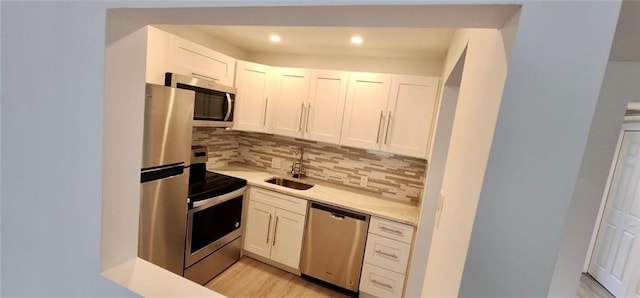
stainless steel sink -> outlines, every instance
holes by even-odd
[[[278,177],[274,177],[269,179],[265,180],[265,182],[277,185],[298,190],[306,190],[312,188],[314,185],[298,181],[285,178]]]

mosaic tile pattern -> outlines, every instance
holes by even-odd
[[[216,166],[225,165],[231,162],[237,162],[286,174],[290,169],[295,159],[295,152],[299,150],[300,146],[304,147],[304,166],[308,177],[322,180],[366,190],[390,199],[416,203],[421,200],[428,161],[421,159],[394,155],[376,154],[364,150],[269,134],[232,131],[227,131],[219,129],[199,128],[194,130],[193,143],[208,146],[209,150],[209,163]],[[368,176],[368,182],[367,187],[360,187],[360,176]],[[272,162],[274,158],[281,159],[280,169],[272,168]]]
[[[228,165],[231,162],[237,162],[239,159],[240,150],[239,152],[238,132],[229,130],[210,128],[193,128],[192,145],[200,145],[207,146],[208,150],[208,165],[214,167],[220,167]]]

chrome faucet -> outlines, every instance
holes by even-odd
[[[295,161],[293,162],[292,167],[290,173],[292,174],[293,178],[298,178],[300,179],[306,176],[306,171],[303,167],[304,147],[300,146],[298,151],[293,152],[296,156],[296,158],[299,154],[299,158]]]

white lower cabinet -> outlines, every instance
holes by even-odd
[[[306,212],[306,200],[258,188],[250,188],[244,244],[244,250],[259,256],[298,270],[301,252]]]
[[[272,243],[273,225],[274,217],[276,208],[268,205],[253,201],[249,201],[247,214],[247,218],[244,245],[244,249],[258,255],[266,258],[270,257]]]
[[[410,244],[400,242],[373,234],[368,234],[367,243],[365,251],[365,262],[375,264],[401,274],[405,273],[408,261],[410,250]]]
[[[391,298],[396,297],[398,298],[402,297],[405,276],[401,274],[366,263],[364,263],[359,287],[360,291],[376,297],[387,297]]]
[[[359,289],[363,293],[377,297],[402,297],[407,268],[413,236],[414,227],[400,223],[375,217],[371,217],[368,233],[363,267]]]
[[[303,234],[304,230],[305,216],[281,209],[276,209],[273,239],[273,245],[270,256],[272,260],[290,267],[298,269],[301,253]]]

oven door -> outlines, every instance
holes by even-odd
[[[244,187],[233,192],[193,203],[194,207],[188,211],[187,228],[187,240],[185,254],[185,268],[187,268],[231,241],[241,236],[241,222],[243,201],[246,188]]]

